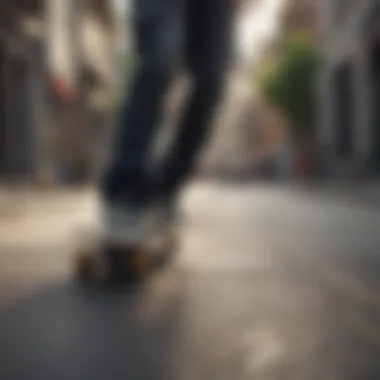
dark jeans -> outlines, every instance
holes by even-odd
[[[112,162],[106,173],[103,185],[103,192],[106,199],[111,201],[130,196],[136,201],[145,202],[157,196],[172,197],[192,170],[197,154],[208,136],[212,117],[221,94],[225,75],[228,68],[232,34],[232,20],[235,0],[134,0],[134,21],[137,51],[139,63],[130,98],[123,108]],[[181,57],[192,79],[192,88],[185,106],[174,142],[159,170],[153,175],[149,174],[148,161],[161,117],[165,95]]]

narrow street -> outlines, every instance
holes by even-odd
[[[259,185],[220,185],[213,183],[201,183],[191,187],[184,197],[181,247],[173,266],[154,274],[144,286],[118,291],[88,291],[79,288],[71,281],[70,260],[73,226],[93,221],[94,201],[89,192],[25,197],[5,213],[0,223],[0,379],[5,380],[110,380],[127,379],[140,380],[367,380],[380,379],[380,251],[380,213],[362,205],[320,196],[307,190]]]

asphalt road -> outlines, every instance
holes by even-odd
[[[175,262],[166,270],[154,274],[144,286],[114,291],[86,291],[75,286],[70,278],[71,229],[75,223],[93,220],[92,198],[87,194],[32,197],[14,207],[0,223],[0,380],[87,380],[149,379],[176,380],[377,380],[380,376],[380,213],[369,208],[295,189],[252,186],[223,186],[204,184],[191,188],[184,198],[184,219],[181,227],[182,243]]]

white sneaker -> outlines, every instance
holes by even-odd
[[[136,244],[137,245],[143,245],[153,251],[159,251],[161,246],[165,244],[167,238],[173,231],[177,223],[175,216],[174,209],[165,203],[160,202],[155,204],[144,207],[137,207],[132,205],[120,204],[107,204],[103,205],[103,213],[102,217],[103,229],[103,234],[105,239],[114,243],[124,245]]]
[[[124,204],[106,204],[103,207],[102,223],[103,221],[103,232],[106,239],[119,244],[144,244],[151,240],[156,230],[154,215],[150,207],[142,208]]]

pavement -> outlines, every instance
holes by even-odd
[[[154,274],[145,284],[117,291],[79,289],[71,279],[72,234],[74,226],[93,221],[95,213],[94,195],[89,191],[26,197],[0,219],[0,380],[38,379],[77,380],[139,379],[186,380],[359,380],[380,378],[380,254],[380,212],[355,202],[340,202],[334,197],[321,197],[306,189],[264,185],[232,185],[204,182],[191,186],[183,198],[184,219],[181,226],[181,245],[174,264]]]
[[[338,201],[345,201],[359,203],[363,206],[372,208],[380,211],[380,180],[360,181],[351,181],[349,182],[340,180],[332,181],[331,180],[323,181],[319,180],[315,181],[306,182],[303,184],[298,184],[298,186],[308,191],[320,196],[334,197]]]

